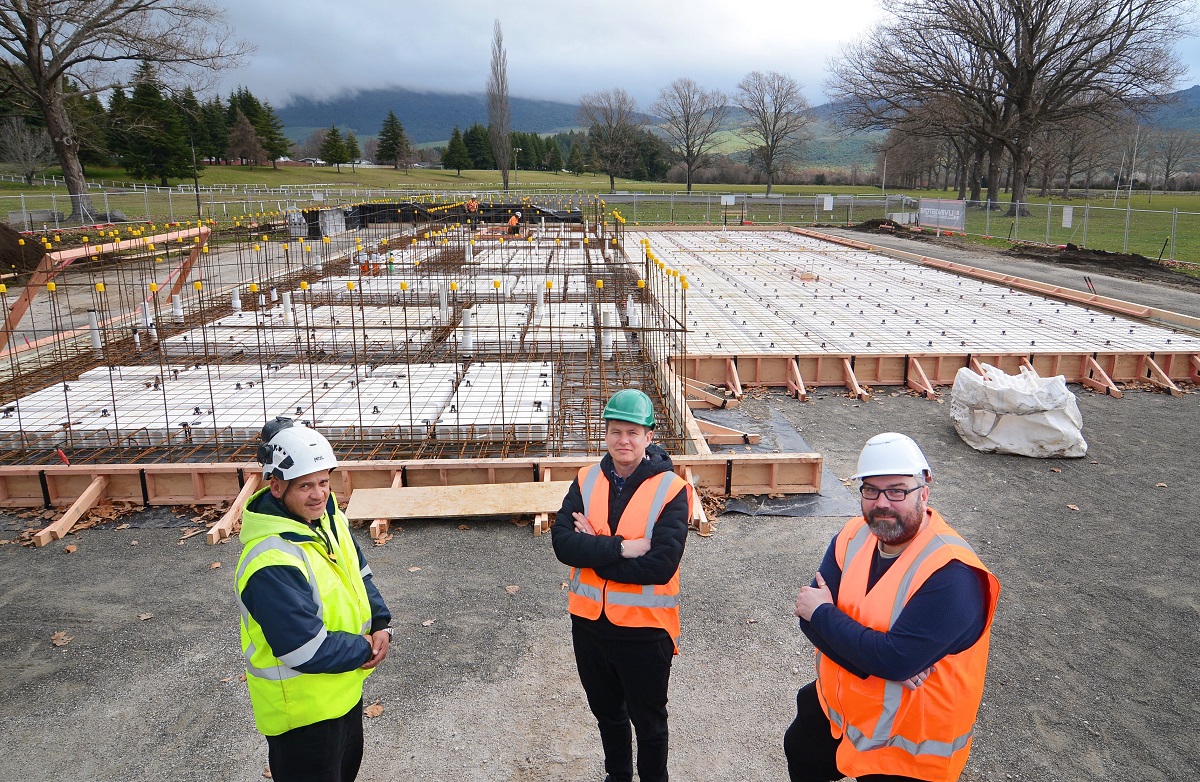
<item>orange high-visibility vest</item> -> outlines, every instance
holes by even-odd
[[[602,579],[592,568],[572,568],[569,585],[568,609],[571,614],[594,620],[603,612],[613,624],[625,627],[659,627],[667,631],[676,645],[680,632],[679,603],[679,568],[664,585],[636,585]],[[682,491],[686,491],[689,519],[692,511],[693,494],[691,485],[672,472],[668,471],[650,477],[637,488],[621,516],[616,533],[625,539],[651,538],[654,526],[664,507]],[[578,480],[586,515],[597,535],[612,535],[608,521],[609,482],[598,464],[579,470]]]
[[[862,625],[878,631],[889,631],[909,599],[935,571],[955,559],[986,575],[987,613],[984,631],[976,643],[963,652],[946,656],[935,664],[935,671],[915,691],[874,676],[861,679],[817,652],[817,692],[835,738],[841,738],[836,757],[838,771],[850,777],[871,774],[892,774],[937,782],[957,780],[968,760],[974,724],[983,693],[991,628],[1001,584],[980,561],[971,547],[931,508],[925,526],[868,593],[867,583],[877,540],[862,517],[850,520],[836,538],[835,557],[843,572],[836,606]]]
[[[514,228],[518,226],[519,222],[518,218],[514,215],[509,218],[508,224],[510,228]]]

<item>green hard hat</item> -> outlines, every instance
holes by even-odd
[[[653,404],[649,397],[641,391],[634,389],[623,389],[612,396],[604,409],[602,416],[603,420],[620,420],[638,424],[651,428],[656,427]]]

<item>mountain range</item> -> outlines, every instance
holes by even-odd
[[[428,92],[400,88],[363,90],[346,96],[325,100],[297,97],[277,111],[289,138],[295,141],[304,140],[312,131],[326,129],[335,123],[342,130],[351,130],[361,139],[376,136],[388,111],[395,111],[411,142],[417,145],[447,142],[454,127],[464,130],[475,123],[487,124],[486,99],[483,93],[467,94]],[[810,165],[843,167],[851,162],[871,163],[870,145],[879,138],[879,133],[843,135],[836,133],[829,120],[830,104],[813,107],[817,122],[814,128],[814,138],[805,156]],[[513,130],[550,134],[579,127],[578,105],[565,102],[512,97],[510,102]],[[1156,112],[1150,123],[1158,127],[1200,130],[1200,84],[1170,95],[1171,101]]]

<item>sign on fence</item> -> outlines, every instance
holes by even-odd
[[[1063,212],[1062,219],[1062,228],[1071,228],[1073,225],[1073,206],[1065,206],[1061,208]]]
[[[966,226],[966,201],[956,200],[921,198],[919,204],[919,221],[922,226],[926,227],[948,229],[964,231]]]

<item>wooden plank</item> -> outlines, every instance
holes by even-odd
[[[570,486],[568,481],[504,483],[481,486],[466,485],[431,487],[409,487],[393,489],[360,489],[351,496],[346,512],[347,519],[364,520],[386,517],[390,519],[443,518],[544,513],[557,512]]]
[[[725,384],[733,393],[736,398],[741,399],[744,395],[743,389],[740,380],[734,358],[730,357],[726,359],[725,370]]]
[[[699,492],[695,485],[694,477],[690,468],[684,468],[683,478],[694,488],[693,507],[689,525],[696,529],[701,536],[708,536],[712,534],[712,524],[705,513]]]
[[[758,444],[761,440],[761,435],[749,433],[723,426],[701,419],[697,419],[697,425],[704,434],[705,440],[711,445],[752,444]]]
[[[231,537],[233,526],[240,520],[243,507],[250,497],[259,487],[262,479],[260,471],[254,471],[247,476],[244,484],[228,509],[223,515],[206,533],[206,539],[209,544],[216,544]]]
[[[388,518],[381,517],[373,520],[370,525],[369,534],[372,539],[377,541],[384,537],[388,534],[390,523]],[[396,471],[391,482],[390,488],[395,489],[403,488],[403,483],[404,475],[402,471]]]
[[[910,356],[908,360],[908,371],[905,383],[906,386],[920,392],[928,399],[936,399],[937,393],[916,357]]]
[[[89,510],[97,504],[109,482],[108,475],[96,475],[88,487],[61,517],[34,535],[34,542],[37,547],[45,546],[53,540],[58,540],[68,534],[77,521]]]
[[[1123,398],[1123,393],[1116,385],[1105,371],[1092,356],[1085,356],[1084,370],[1081,374],[1080,382],[1084,385],[1101,391],[1116,398]]]
[[[1190,372],[1189,377],[1192,382],[1200,384],[1200,355],[1191,355],[1189,358],[1189,364]]]
[[[553,523],[554,517],[549,512],[536,514],[533,523],[533,534],[537,536],[548,530]],[[542,470],[542,481],[547,483],[552,482],[552,468],[546,468]]]
[[[734,408],[738,406],[739,401],[712,390],[710,386],[688,378],[684,378],[683,383],[689,406],[701,409],[717,409]]]
[[[807,390],[797,361],[794,357],[789,360],[788,369],[787,390],[798,400],[803,401],[807,401]]]
[[[1145,356],[1144,359],[1147,370],[1147,376],[1150,382],[1161,388],[1168,391],[1172,396],[1181,397],[1183,393],[1156,362],[1149,356]]]
[[[847,388],[854,397],[865,402],[870,400],[870,396],[860,385],[856,377],[849,358],[843,358],[842,362],[844,382]]]

